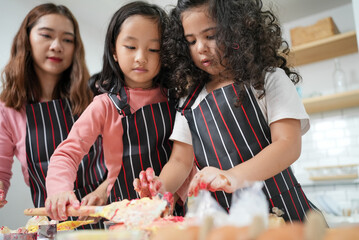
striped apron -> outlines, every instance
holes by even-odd
[[[270,129],[264,118],[255,98],[251,90],[246,89],[247,93],[242,105],[238,107],[234,106],[236,99],[238,99],[237,90],[233,83],[222,88],[214,90],[205,97],[196,108],[190,109],[203,86],[199,86],[193,93],[189,95],[183,105],[179,110],[186,117],[191,131],[194,151],[195,155],[195,162],[199,169],[209,166],[215,167],[223,170],[227,170],[249,159],[250,159],[271,143],[271,136]],[[283,218],[287,221],[292,221],[296,220],[303,221],[306,216],[306,212],[310,209],[316,209],[306,197],[300,185],[297,181],[290,167],[275,176],[264,181],[263,191],[268,199],[270,209],[275,206],[284,212]],[[211,194],[227,212],[231,205],[231,195],[222,191],[218,191]]]
[[[78,117],[73,115],[71,109],[71,105],[67,99],[58,99],[49,102],[45,102],[27,105],[26,108],[27,123],[26,128],[26,154],[29,176],[30,187],[32,195],[32,199],[35,207],[44,207],[47,194],[45,182],[49,161],[51,156],[58,145],[67,138],[68,134]],[[107,170],[103,159],[102,138],[103,137],[99,136],[87,155],[85,155],[79,166],[77,174],[77,178],[74,184],[74,192],[80,201],[85,196],[96,189],[107,177]],[[99,225],[87,225],[83,228],[99,228]],[[69,220],[76,220],[71,216]]]
[[[131,113],[129,104],[127,102],[127,94],[125,88],[122,88],[120,92],[121,101],[116,94],[110,94],[108,95],[122,117],[123,133],[123,152],[122,167],[111,191],[109,199],[109,203],[125,199],[135,199],[140,197],[134,189],[133,184],[134,179],[139,177],[140,172],[150,167],[152,168],[158,177],[163,167],[167,162],[170,156],[172,149],[172,142],[168,139],[172,132],[175,113],[175,105],[173,101],[168,101],[156,103],[144,106],[135,112]],[[184,215],[184,207],[177,204],[175,207],[175,214],[180,215]]]

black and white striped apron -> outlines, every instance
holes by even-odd
[[[270,129],[264,118],[255,98],[251,90],[247,90],[246,96],[241,106],[237,107],[234,104],[238,98],[237,89],[233,83],[222,88],[214,90],[205,97],[196,108],[190,109],[203,87],[199,86],[193,93],[189,95],[183,105],[179,110],[186,117],[191,131],[196,163],[199,169],[210,166],[226,170],[231,168],[249,159],[250,159],[271,143],[271,136]],[[297,181],[290,167],[275,176],[264,181],[263,191],[268,199],[270,208],[276,207],[284,211],[283,218],[287,221],[292,221],[296,220],[303,221],[306,216],[306,211],[317,208],[307,199],[300,185]],[[227,212],[231,205],[231,195],[222,191],[218,191],[211,194]]]
[[[108,94],[117,109],[119,114],[123,115],[122,119],[123,131],[123,152],[122,167],[115,183],[111,191],[109,203],[125,199],[135,199],[139,197],[133,186],[134,179],[139,177],[140,172],[150,167],[152,168],[158,177],[163,167],[167,162],[170,156],[172,149],[172,142],[168,139],[172,132],[175,114],[175,103],[171,101],[160,102],[144,106],[135,112],[131,113],[129,104],[127,102],[127,93],[124,87],[120,92],[121,101],[116,94]],[[175,208],[175,214],[179,215],[183,215],[184,211],[183,207],[178,205]]]
[[[26,128],[26,154],[28,167],[30,187],[32,195],[32,199],[35,207],[44,207],[47,194],[45,182],[49,161],[51,156],[58,145],[67,138],[68,134],[78,117],[73,115],[71,109],[71,105],[67,99],[58,99],[49,102],[45,102],[27,105],[26,108],[27,123]],[[85,155],[79,166],[77,174],[77,178],[74,184],[74,191],[78,199],[80,200],[89,193],[95,190],[107,177],[107,170],[103,159],[102,138],[103,137],[99,136],[87,155]],[[99,228],[99,225],[87,225],[80,228]],[[76,220],[76,218],[71,218],[68,220]]]

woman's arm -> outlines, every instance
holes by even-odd
[[[10,181],[12,174],[12,165],[14,161],[14,156],[16,148],[16,144],[14,142],[14,136],[18,136],[13,130],[11,123],[12,118],[19,117],[22,115],[14,110],[5,107],[1,101],[0,103],[0,180],[1,184],[0,188],[2,191],[2,196],[0,199],[0,208],[7,204],[5,199],[10,185]],[[14,116],[8,116],[12,114]],[[22,130],[25,131],[25,129]]]

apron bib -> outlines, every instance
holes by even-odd
[[[28,167],[30,187],[32,195],[32,199],[35,207],[43,207],[47,196],[45,181],[50,158],[56,148],[61,142],[67,138],[68,134],[78,117],[73,115],[71,111],[71,106],[68,100],[57,99],[49,102],[45,102],[26,105],[26,112],[27,121],[26,128],[26,155]],[[80,201],[85,196],[96,189],[107,177],[107,171],[103,158],[102,139],[100,135],[86,156],[85,155],[79,166],[77,174],[77,178],[74,184],[74,193]],[[96,225],[87,225],[79,228],[96,228]],[[72,220],[76,218],[69,217]]]
[[[122,167],[111,191],[109,202],[120,201],[124,199],[135,199],[139,197],[133,186],[134,179],[139,177],[140,172],[150,167],[152,168],[158,177],[163,167],[169,159],[172,149],[172,142],[168,139],[172,132],[175,113],[175,104],[171,101],[156,103],[144,106],[135,112],[131,114],[130,107],[127,102],[127,95],[126,91],[123,87],[120,92],[121,101],[116,94],[108,94],[117,109],[119,114],[124,116],[122,117],[123,135],[123,152]],[[177,204],[175,207],[175,214],[180,215],[184,215],[184,207]]]
[[[271,143],[271,138],[270,129],[264,118],[255,98],[251,90],[246,88],[247,93],[242,103],[239,107],[233,105],[238,98],[237,91],[233,83],[222,88],[215,90],[204,98],[196,108],[190,109],[203,86],[199,86],[193,93],[189,95],[180,110],[187,120],[191,131],[196,163],[199,169],[209,166],[215,167],[223,170],[227,170],[250,159]],[[268,199],[270,209],[275,206],[284,212],[283,218],[287,221],[299,220],[300,221],[304,220],[306,211],[313,208],[316,209],[306,197],[295,177],[290,167],[275,176],[264,181],[263,191]],[[218,191],[211,194],[221,206],[228,211],[231,205],[232,194],[225,193],[224,191]]]

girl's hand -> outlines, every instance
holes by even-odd
[[[232,193],[237,189],[237,185],[236,180],[232,174],[227,171],[212,167],[205,167],[195,175],[193,179],[190,184],[188,194],[190,196],[195,195],[193,196],[198,196],[198,191],[202,189],[206,189],[213,192],[216,191],[224,191],[228,193]]]
[[[49,217],[54,220],[60,220],[65,221],[68,217],[66,209],[68,205],[70,205],[76,209],[79,209],[80,205],[80,203],[73,192],[74,191],[68,191],[64,192],[61,192],[47,198],[45,202],[45,207]]]
[[[0,208],[4,207],[7,202],[5,198],[5,194],[3,182],[0,180]]]
[[[155,176],[154,172],[152,168],[149,168],[145,171],[141,171],[139,175],[139,180],[137,177],[134,181],[133,184],[135,191],[139,192],[140,198],[147,197],[151,198],[151,197],[156,195],[159,193],[163,193],[165,192],[163,188],[162,182],[158,176]]]
[[[104,183],[99,186],[98,186],[96,190],[90,193],[83,198],[82,198],[81,202],[81,206],[102,206],[106,204],[107,202],[108,197],[107,194],[107,183],[104,182]],[[97,221],[102,218],[91,218],[85,216],[81,216],[77,219],[80,221],[83,221],[91,219],[94,219],[95,222],[99,222]]]

